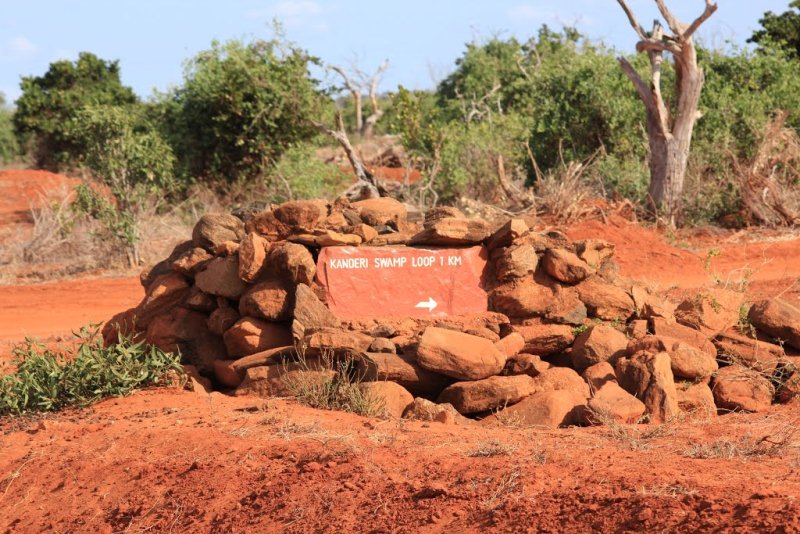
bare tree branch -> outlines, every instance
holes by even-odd
[[[655,0],[656,5],[667,23],[676,40],[682,35],[685,26],[670,12],[663,0]]]
[[[638,42],[635,47],[638,53],[655,51],[662,52],[666,51],[676,55],[681,53],[681,46],[671,41],[666,41],[662,39],[648,38]]]
[[[363,137],[371,137],[374,126],[383,114],[383,111],[379,109],[379,104],[377,96],[378,86],[384,73],[389,66],[389,61],[387,58],[378,68],[369,80],[363,73],[359,71],[363,83],[369,87],[368,93],[372,112],[363,123],[360,132]]]
[[[625,0],[618,0],[618,2],[626,14],[628,18],[631,25],[641,40],[646,40],[647,36],[644,28],[640,25],[633,12],[627,4]]]
[[[696,19],[691,24],[683,33],[680,37],[680,41],[685,41],[691,38],[692,36],[697,30],[717,9],[717,4],[710,1],[712,0],[705,0],[705,11]]]

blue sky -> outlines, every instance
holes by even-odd
[[[11,101],[19,95],[19,78],[25,75],[40,75],[57,59],[75,59],[79,51],[90,51],[105,59],[120,59],[123,81],[145,98],[155,89],[164,90],[181,83],[183,61],[209,46],[212,39],[271,37],[270,21],[275,17],[283,22],[288,37],[325,62],[347,65],[356,61],[363,70],[371,70],[388,57],[392,62],[380,88],[387,91],[401,84],[413,88],[429,88],[451,71],[466,42],[497,34],[527,39],[543,22],[558,29],[565,24],[576,25],[580,31],[624,51],[632,51],[636,38],[616,0],[406,0],[390,2],[345,0],[229,0],[225,1],[191,0],[0,0],[0,89]],[[719,9],[698,34],[707,46],[722,47],[728,40],[742,45],[751,34],[764,11],[784,12],[790,0],[718,0]],[[667,0],[675,14],[687,22],[702,12],[703,0]],[[629,0],[643,25],[648,26],[657,13],[653,0]]]

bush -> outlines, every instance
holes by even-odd
[[[74,334],[76,346],[61,352],[51,350],[31,340],[13,349],[15,373],[0,376],[0,416],[21,414],[30,412],[59,410],[69,406],[85,406],[108,396],[124,396],[141,387],[166,385],[174,382],[174,378],[183,373],[178,356],[124,337],[115,345],[103,347],[102,339],[96,326],[83,328]]]
[[[74,138],[72,134],[73,119],[79,111],[90,105],[104,105],[123,106],[136,103],[137,99],[131,88],[123,85],[120,80],[120,69],[117,61],[105,61],[88,52],[82,52],[76,62],[61,60],[50,64],[48,71],[42,76],[23,77],[21,84],[22,94],[18,100],[13,120],[17,137],[21,145],[32,154],[38,166],[55,170],[60,167],[78,165],[85,153],[85,147],[80,140]]]
[[[304,143],[288,148],[274,167],[269,172],[267,183],[273,195],[272,201],[277,203],[289,200],[324,198],[335,198],[352,180],[352,175],[332,163],[327,163],[320,160],[315,153],[317,147],[309,143]]]
[[[313,138],[318,133],[311,120],[324,120],[324,116],[332,107],[332,101],[317,88],[317,82],[309,76],[308,66],[319,62],[302,50],[278,39],[268,41],[256,40],[246,43],[234,40],[223,44],[213,41],[211,49],[200,53],[186,64],[185,84],[162,102],[162,113],[167,117],[169,136],[182,167],[188,175],[204,179],[232,181],[259,176],[288,149],[297,143]]]
[[[13,128],[13,111],[7,107],[4,95],[0,92],[0,163],[9,163],[15,160],[19,155],[20,150]]]

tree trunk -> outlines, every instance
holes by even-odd
[[[649,164],[651,177],[649,188],[649,195],[656,207],[667,220],[670,225],[674,226],[681,207],[681,201],[685,174],[688,161],[690,139],[665,138],[663,135],[649,134],[650,158]]]
[[[360,132],[363,127],[362,102],[362,96],[360,92],[353,92],[355,112],[355,131]]]

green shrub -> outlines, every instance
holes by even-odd
[[[308,71],[309,66],[319,61],[302,50],[277,38],[269,41],[255,39],[248,43],[235,40],[222,44],[214,41],[210,50],[203,51],[187,63],[184,85],[162,102],[162,112],[168,119],[169,137],[180,163],[187,174],[197,178],[232,182],[259,176],[290,147],[318,135],[312,120],[323,120],[332,109],[332,101],[317,88],[317,81],[311,78]]]
[[[267,182],[272,195],[272,202],[282,202],[288,200],[323,198],[335,198],[346,186],[353,179],[351,174],[341,169],[336,164],[320,161],[315,152],[317,147],[310,143],[301,143],[287,149],[273,168],[269,170],[269,176]]]
[[[9,163],[17,159],[20,154],[19,146],[13,128],[13,111],[7,107],[4,95],[0,92],[0,163]]]
[[[105,61],[88,52],[82,52],[76,62],[61,60],[50,64],[48,71],[44,75],[23,77],[21,84],[22,93],[19,99],[13,121],[20,144],[33,155],[35,163],[39,166],[56,170],[60,167],[79,165],[85,153],[85,147],[81,141],[74,138],[72,134],[73,119],[79,111],[89,105],[101,105],[124,106],[136,103],[137,99],[131,88],[121,84],[118,61]]]
[[[49,349],[35,341],[29,340],[13,349],[13,365],[17,368],[14,373],[0,376],[0,416],[21,414],[29,412],[58,410],[70,406],[84,406],[108,396],[124,396],[141,387],[165,385],[174,382],[174,378],[183,373],[178,356],[124,337],[116,344],[104,348],[97,326],[83,328],[74,335],[75,346],[62,352]]]

